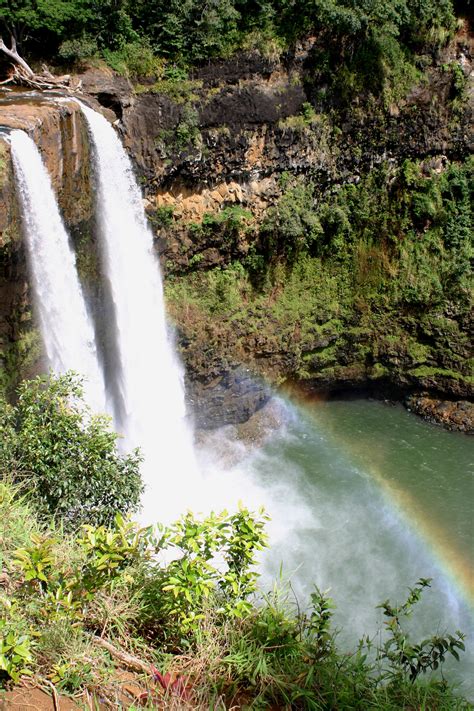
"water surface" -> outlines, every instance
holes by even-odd
[[[240,484],[241,498],[250,505],[264,503],[272,515],[271,533],[272,547],[266,557],[264,586],[280,575],[280,564],[301,604],[308,599],[314,585],[329,592],[336,604],[335,624],[341,628],[340,645],[351,647],[363,634],[375,634],[383,625],[383,616],[376,606],[387,598],[399,603],[405,600],[409,588],[421,577],[434,578],[409,625],[415,637],[461,630],[467,634],[468,652],[459,664],[449,664],[450,680],[461,683],[461,692],[474,696],[474,686],[470,680],[474,668],[472,606],[474,597],[473,574],[474,555],[472,506],[474,490],[474,441],[465,435],[446,431],[426,423],[402,408],[366,400],[295,403],[281,402],[282,423],[259,449],[246,454],[237,466],[226,473],[229,488]]]

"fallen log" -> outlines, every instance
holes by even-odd
[[[73,90],[77,91],[81,86],[72,86],[72,80],[70,75],[64,75],[57,77],[50,72],[47,66],[43,64],[41,73],[35,73],[23,58],[18,52],[14,36],[11,39],[11,46],[9,49],[1,37],[0,40],[0,50],[8,56],[14,62],[12,69],[8,78],[0,83],[0,85],[5,85],[11,83],[34,89],[45,90],[50,90],[57,89],[67,91]]]
[[[51,75],[37,74],[27,75],[20,66],[15,66],[12,70],[8,78],[0,83],[0,85],[15,84],[33,89],[44,90],[79,91],[81,87],[81,81],[73,81],[70,75],[65,75],[58,77]]]

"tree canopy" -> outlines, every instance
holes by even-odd
[[[455,27],[452,0],[205,0],[99,0],[0,0],[0,34],[13,36],[19,44],[26,45],[29,52],[54,54],[63,41],[77,40],[88,42],[89,47],[116,49],[128,42],[145,42],[156,54],[187,62],[227,55],[247,43],[249,33],[263,33],[287,44],[306,34],[315,32],[331,36],[340,46],[352,48],[377,33],[389,34],[409,43],[423,41],[439,27],[449,31]]]

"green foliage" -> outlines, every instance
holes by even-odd
[[[201,140],[201,135],[199,129],[199,115],[196,109],[187,103],[183,108],[180,120],[175,130],[175,142],[174,142],[176,150],[182,151],[191,146],[195,148],[199,147]]]
[[[247,222],[252,220],[252,213],[239,206],[229,206],[216,213],[205,213],[203,217],[202,224],[203,228],[210,228],[211,231],[222,227],[225,235],[231,234],[230,240],[233,234],[241,229]]]
[[[72,374],[46,379],[40,377],[19,385],[17,403],[13,407],[4,400],[0,401],[0,472],[24,483],[35,492],[35,503],[44,514],[49,513],[62,520],[66,527],[75,528],[85,521],[96,523],[110,523],[118,511],[136,510],[141,490],[139,471],[140,459],[138,453],[122,456],[117,453],[117,435],[110,429],[108,417],[92,416],[82,402],[82,391],[80,380]]]
[[[47,586],[49,577],[53,571],[54,561],[52,554],[53,547],[57,544],[56,540],[50,537],[32,533],[30,537],[31,541],[31,545],[16,551],[15,561],[22,571],[26,582],[37,581]]]
[[[426,379],[436,380],[445,392],[453,392],[455,379],[467,394],[471,367],[466,329],[472,302],[471,290],[473,161],[457,162],[428,159],[423,162],[407,161],[397,169],[383,164],[361,178],[358,183],[335,185],[323,191],[308,183],[282,175],[282,196],[268,212],[260,231],[245,219],[235,242],[220,232],[214,216],[205,219],[213,225],[189,225],[189,234],[194,244],[212,244],[212,238],[229,265],[205,270],[197,257],[188,261],[189,274],[169,277],[164,287],[170,312],[185,333],[187,357],[204,370],[209,354],[231,359],[239,352],[257,370],[276,383],[290,375],[323,383],[380,377],[390,383],[410,382],[426,388]],[[249,246],[246,256],[232,245]],[[285,358],[272,356],[285,352]]]
[[[30,673],[29,667],[32,661],[31,644],[31,639],[26,635],[18,634],[14,628],[10,628],[4,619],[0,618],[0,685],[2,675],[15,682],[18,682],[21,676]]]
[[[418,164],[407,161],[397,173],[389,175],[385,167],[374,170],[357,185],[345,184],[323,198],[318,198],[312,185],[299,183],[285,191],[275,208],[270,208],[262,228],[263,239],[268,255],[278,252],[292,262],[303,252],[353,262],[355,279],[358,287],[370,294],[381,293],[385,281],[393,300],[414,304],[435,305],[448,297],[465,303],[469,298],[469,276],[472,253],[472,197],[474,185],[472,163],[469,159],[463,164],[452,163],[441,173],[422,173]],[[398,271],[399,279],[392,279]]]
[[[255,592],[258,575],[254,568],[256,562],[255,553],[265,547],[266,539],[263,529],[268,518],[261,510],[258,516],[250,514],[248,510],[241,508],[233,515],[225,511],[218,515],[213,513],[200,522],[189,512],[172,526],[163,529],[158,545],[159,550],[171,551],[173,558],[166,568],[158,568],[148,571],[143,594],[146,601],[146,617],[156,623],[167,621],[168,636],[172,634],[173,622],[176,626],[175,635],[179,638],[196,628],[197,622],[204,617],[206,604],[212,598],[212,603],[219,613],[228,617],[241,618],[251,610],[252,606],[248,599],[250,594]]]
[[[147,550],[148,543],[149,529],[140,529],[132,522],[123,518],[120,514],[116,514],[113,528],[107,528],[103,526],[95,527],[88,524],[83,526],[83,533],[77,540],[86,561],[81,571],[81,577],[76,586],[85,589],[89,595],[105,584],[114,580],[127,568],[137,563],[141,559],[146,560],[148,555]]]
[[[315,252],[315,246],[323,231],[320,221],[314,209],[314,184],[298,181],[292,187],[288,186],[276,206],[269,209],[262,227],[262,231],[267,244],[268,254],[283,253],[291,263],[303,252]]]
[[[161,152],[163,157],[173,154],[200,148],[202,144],[202,137],[199,128],[199,115],[197,110],[188,101],[189,97],[187,96],[181,110],[180,119],[175,129],[162,129],[155,138],[155,145]],[[181,98],[175,97],[176,103],[182,103]],[[161,82],[156,85],[154,91],[158,87],[165,83]],[[165,85],[169,88],[168,84]]]
[[[156,57],[147,40],[137,40],[132,42],[128,42],[115,49],[104,48],[102,55],[111,68],[115,70],[120,75],[134,78],[161,75],[163,71],[163,66],[161,61]]]
[[[19,42],[24,36],[34,31],[45,30],[60,37],[73,22],[80,22],[86,18],[81,12],[79,3],[66,0],[19,0],[13,4],[7,0],[0,0],[0,21],[7,26]]]
[[[61,42],[58,52],[58,56],[62,59],[71,62],[80,61],[94,57],[98,52],[98,46],[95,38],[84,36],[71,39],[67,39]]]
[[[173,222],[174,208],[173,206],[163,206],[157,208],[153,213],[149,215],[149,219],[155,227],[159,229],[163,228],[167,228],[171,226]]]
[[[306,33],[317,34],[318,38],[312,65],[314,74],[307,79],[317,86],[322,83],[330,87],[329,95],[336,104],[347,103],[355,93],[378,95],[385,92],[387,102],[396,97],[403,87],[407,88],[417,77],[413,61],[413,47],[428,45],[433,49],[445,43],[455,30],[455,18],[450,0],[425,1],[409,3],[404,0],[369,0],[357,3],[346,0],[298,0],[294,2],[282,2],[282,11],[280,15],[281,30],[294,39]]]
[[[16,340],[5,347],[3,354],[3,360],[2,377],[4,381],[3,394],[7,397],[11,397],[14,392],[22,373],[24,373],[35,367],[41,358],[42,348],[42,341],[39,329],[32,327],[32,313],[27,311],[21,315],[15,313],[15,316],[21,320],[23,327]]]
[[[242,508],[234,513],[221,512],[200,520],[189,513],[170,526],[144,529],[118,515],[110,527],[85,525],[74,536],[37,520],[20,489],[4,481],[0,486],[0,555],[7,586],[0,588],[0,684],[17,681],[26,674],[48,680],[59,692],[75,694],[86,688],[93,695],[107,699],[117,681],[113,666],[101,643],[105,641],[120,651],[142,655],[142,666],[152,661],[169,668],[171,678],[181,679],[196,708],[214,707],[214,699],[229,708],[237,696],[247,699],[253,708],[352,708],[369,709],[424,708],[467,709],[470,705],[454,696],[447,684],[435,681],[422,686],[415,677],[463,650],[462,635],[436,636],[418,645],[411,644],[402,629],[401,619],[410,613],[429,581],[419,581],[404,604],[394,608],[387,600],[382,606],[388,618],[386,642],[382,639],[378,659],[370,659],[370,644],[361,643],[353,655],[338,651],[332,625],[332,602],[316,588],[307,611],[290,602],[280,590],[263,597],[257,591],[256,553],[267,543],[263,528],[267,518],[261,511],[255,515]],[[150,672],[156,680],[159,672],[150,664]],[[151,675],[146,686],[155,683]]]
[[[189,226],[189,233],[194,243],[198,246],[202,242],[205,244],[215,244],[220,250],[231,253],[241,238],[244,238],[250,231],[253,221],[252,214],[238,205],[225,207],[216,213],[204,213],[201,223],[194,223]],[[234,269],[239,269],[239,266],[234,265]]]
[[[426,686],[419,683],[410,683],[404,669],[399,665],[397,675],[387,676],[388,670],[369,657],[370,650],[362,641],[355,653],[342,655],[337,651],[335,634],[331,629],[331,600],[317,589],[312,596],[312,604],[307,612],[298,611],[278,590],[266,597],[238,626],[234,624],[218,625],[206,618],[201,623],[197,634],[196,667],[202,670],[202,659],[207,662],[207,675],[217,695],[227,694],[227,698],[232,697],[236,690],[244,689],[254,708],[296,708],[309,709],[350,708],[394,711],[400,708],[424,708],[467,709],[470,705],[461,699],[457,699],[443,682],[430,681]],[[232,680],[230,688],[226,687],[225,679]]]
[[[163,64],[162,71],[158,73],[158,79],[152,84],[142,85],[138,84],[135,88],[136,93],[141,93],[145,92],[161,94],[168,97],[177,104],[182,105],[187,105],[188,110],[193,109],[190,104],[199,98],[196,91],[202,87],[202,81],[189,79],[188,72],[174,65],[167,64]]]
[[[48,42],[48,50],[54,54],[60,44],[67,41],[94,42],[99,48],[106,47],[113,48],[137,37],[132,28],[131,20],[126,10],[127,0],[18,0],[12,4],[9,0],[0,0],[0,22],[6,29],[22,45],[34,46],[35,41],[43,42],[42,49],[44,54],[45,48],[44,42]],[[70,53],[74,45],[66,45],[65,51]]]
[[[217,0],[203,5],[191,0],[169,0],[165,2],[161,0],[151,3],[146,0],[139,0],[134,6],[132,12],[136,25],[142,33],[147,35],[159,53],[168,56],[192,61],[225,54],[232,49],[237,38],[237,22],[240,16],[233,0]]]
[[[218,268],[208,272],[206,276],[207,292],[205,297],[207,307],[211,313],[229,314],[239,309],[246,292],[250,291],[250,285],[246,275],[245,270],[239,262],[235,262],[226,268]]]
[[[453,35],[455,21],[451,0],[416,0],[366,0],[356,3],[346,0],[214,0],[203,4],[193,0],[101,0],[18,0],[14,3],[0,0],[0,22],[33,52],[37,46],[46,47],[53,58],[59,49],[59,56],[69,61],[85,59],[100,51],[110,66],[121,74],[133,77],[151,75],[162,76],[163,66],[156,56],[177,63],[169,68],[182,73],[184,66],[215,57],[227,57],[238,49],[257,49],[264,54],[277,55],[303,37],[317,35],[318,41],[307,77],[309,84],[329,87],[328,96],[336,103],[347,102],[355,92],[383,97],[388,104],[417,78],[413,53],[421,48],[433,53]]]
[[[411,644],[407,633],[403,630],[402,619],[407,617],[412,613],[413,607],[420,599],[424,589],[430,586],[431,579],[420,579],[414,587],[410,589],[408,598],[401,606],[393,607],[388,600],[381,604],[385,616],[390,619],[385,623],[390,636],[379,651],[380,659],[389,661],[390,668],[387,673],[389,677],[408,675],[412,682],[421,674],[431,670],[436,670],[445,660],[447,654],[452,655],[455,659],[460,660],[458,650],[464,650],[464,634],[457,632],[455,638],[452,634],[445,637],[436,635],[417,644]]]

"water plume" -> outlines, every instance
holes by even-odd
[[[39,151],[33,140],[22,130],[13,130],[9,138],[16,181],[36,309],[49,367],[58,375],[72,369],[84,377],[84,392],[86,401],[94,411],[105,411],[105,391],[102,371],[98,358],[93,324],[87,310],[77,272],[74,253],[60,213],[50,177],[46,169]]]
[[[186,418],[182,368],[175,354],[167,329],[160,270],[153,246],[153,236],[148,226],[140,192],[130,161],[114,129],[102,115],[81,104],[92,138],[97,185],[97,209],[104,273],[110,284],[115,320],[115,340],[120,363],[114,375],[115,383],[115,414],[118,430],[124,434],[124,448],[140,447],[143,457],[142,474],[146,488],[143,503],[142,517],[145,522],[169,521],[200,500],[201,479],[195,459],[191,433]]]

